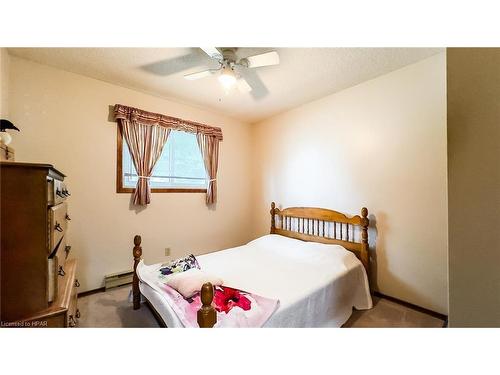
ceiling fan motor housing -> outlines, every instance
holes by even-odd
[[[221,51],[223,56],[223,60],[221,63],[222,65],[231,68],[232,70],[234,66],[241,66],[247,68],[249,64],[248,65],[248,61],[246,58],[238,59],[236,52],[239,48],[222,48]]]
[[[238,59],[236,55],[236,50],[238,49],[233,47],[231,48],[222,48],[221,50],[223,57],[224,61],[235,64],[236,63]]]
[[[220,66],[216,69],[206,69],[202,71],[183,75],[187,80],[196,80],[218,73],[218,78],[221,84],[227,89],[236,83],[240,92],[246,93],[255,90],[245,79],[244,74],[246,68],[258,68],[264,66],[279,65],[279,54],[275,51],[271,51],[245,57],[240,59],[237,55],[238,48],[234,47],[200,47],[209,57],[217,61]]]

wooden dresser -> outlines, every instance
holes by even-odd
[[[67,210],[67,199],[70,195],[64,183],[64,175],[51,165],[13,162],[0,162],[0,205],[1,218],[0,256],[1,270],[0,280],[1,298],[0,322],[2,327],[74,327],[80,315],[77,306],[77,288],[79,284],[75,277],[77,264],[75,259],[71,259],[66,233],[70,217]]]

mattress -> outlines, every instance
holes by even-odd
[[[366,272],[362,264],[353,253],[338,245],[329,245],[312,242],[306,242],[277,235],[266,235],[241,246],[203,255],[197,257],[201,269],[223,279],[225,285],[254,293],[265,297],[279,299],[280,305],[263,327],[339,327],[346,322],[352,313],[352,307],[360,310],[372,308],[372,304]],[[139,287],[141,292],[150,302],[163,319],[168,327],[184,327],[161,293],[143,281],[145,273],[159,268],[160,264],[148,266],[141,264],[137,272],[141,281]]]

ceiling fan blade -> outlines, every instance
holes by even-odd
[[[245,72],[245,79],[252,89],[250,95],[256,100],[261,100],[269,94],[269,91],[257,73],[257,70],[251,69],[247,69]]]
[[[237,79],[237,87],[240,92],[245,93],[252,91],[252,88],[248,83],[243,77],[241,77]]]
[[[253,68],[265,66],[275,65],[279,64],[279,56],[277,52],[276,51],[272,51],[270,52],[264,53],[252,56],[247,57],[244,59],[248,68]]]
[[[196,51],[192,53],[164,60],[159,61],[145,65],[139,67],[146,72],[161,76],[167,76],[175,74],[185,70],[197,67],[203,68],[205,58],[201,51]]]
[[[223,55],[222,54],[217,48],[213,47],[199,47],[210,57],[219,60],[223,59]]]
[[[184,75],[184,78],[190,80],[195,80],[199,79],[204,78],[213,74],[214,70],[213,69],[209,69],[203,71],[192,73]]]

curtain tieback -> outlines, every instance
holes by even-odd
[[[149,176],[138,176],[138,178],[148,179],[152,178]]]
[[[213,182],[217,180],[215,179],[210,179],[209,182]]]

